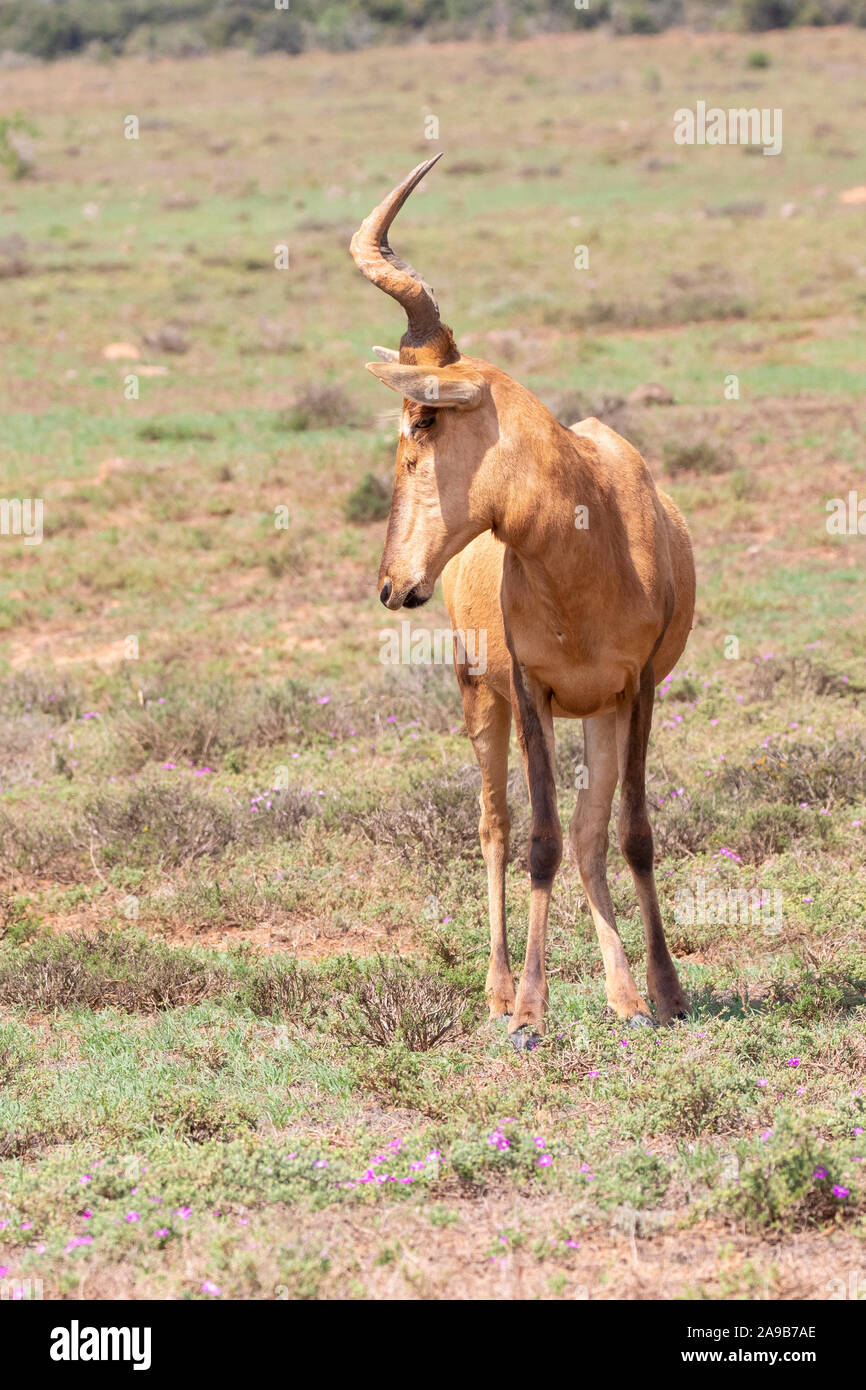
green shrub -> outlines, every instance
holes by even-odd
[[[344,512],[347,521],[357,524],[364,524],[385,519],[388,515],[390,507],[390,490],[374,473],[367,472],[361,481],[352,491],[346,500]]]
[[[717,445],[705,439],[690,441],[666,441],[663,448],[663,457],[666,470],[673,475],[689,471],[704,474],[718,474],[728,471],[733,467],[734,459],[731,451],[726,445]]]
[[[33,172],[33,161],[15,139],[15,133],[27,135],[36,135],[35,127],[19,113],[14,113],[11,117],[0,117],[0,162],[8,171],[12,179],[21,180]]]
[[[725,1188],[725,1206],[753,1227],[780,1225],[784,1221],[787,1228],[812,1225],[833,1219],[845,1211],[844,1200],[834,1195],[833,1188],[838,1181],[830,1152],[804,1121],[784,1116],[764,1140],[739,1148],[739,1171],[736,1181]]]
[[[354,407],[340,384],[312,382],[304,385],[299,388],[291,405],[277,415],[276,422],[278,428],[294,432],[335,427],[352,423],[355,415]]]
[[[636,1147],[628,1150],[616,1160],[615,1177],[607,1184],[599,1200],[601,1206],[606,1207],[615,1203],[629,1205],[638,1211],[657,1206],[664,1196],[670,1182],[671,1174],[663,1160],[640,1147]]]
[[[748,30],[758,32],[789,27],[795,23],[799,6],[799,0],[740,0],[740,18],[742,26]]]
[[[306,45],[304,25],[295,16],[282,11],[258,17],[252,32],[252,43],[254,51],[259,54],[277,52],[293,55],[301,53]]]
[[[406,43],[421,33],[433,40],[486,38],[505,27],[512,38],[524,38],[543,31],[575,31],[610,22],[618,34],[654,34],[688,20],[703,29],[710,21],[755,32],[801,24],[865,23],[863,0],[735,0],[714,9],[708,22],[693,1],[687,8],[681,0],[595,0],[585,9],[577,10],[571,0],[513,0],[504,8],[499,0],[320,0],[315,6],[291,6],[279,11],[256,0],[69,0],[5,0],[0,9],[0,47],[50,60],[81,51],[93,57],[122,53],[167,57],[191,57],[216,49],[246,45],[257,53],[297,54],[312,46],[346,52],[384,42]]]

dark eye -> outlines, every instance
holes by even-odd
[[[434,425],[436,421],[436,414],[430,414],[429,416],[421,418],[417,421],[416,428],[423,431],[431,429]]]

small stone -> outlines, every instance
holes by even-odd
[[[138,347],[132,343],[124,342],[113,342],[103,347],[101,354],[103,358],[110,361],[129,360],[137,360],[141,356]]]
[[[635,405],[674,405],[674,397],[668,389],[657,383],[650,382],[640,385],[631,392],[628,397],[628,403]]]
[[[188,340],[176,325],[167,324],[156,330],[145,334],[144,341],[146,345],[154,351],[177,354],[187,353],[189,346]]]

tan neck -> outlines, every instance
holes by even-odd
[[[549,572],[557,586],[577,578],[591,566],[602,536],[605,517],[600,483],[593,465],[596,460],[595,449],[563,427],[529,392],[525,392],[519,434],[510,445],[507,438],[492,464],[495,475],[490,489],[492,529],[534,573]],[[588,508],[589,527],[576,526],[583,516],[575,509]]]

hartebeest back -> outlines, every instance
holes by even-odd
[[[487,631],[487,670],[473,673],[459,650],[455,665],[466,721],[482,776],[480,836],[488,877],[491,947],[487,986],[491,1016],[508,1016],[510,1037],[517,1047],[532,1046],[543,1031],[548,996],[544,958],[550,895],[563,850],[554,772],[554,716],[583,719],[587,784],[579,791],[569,835],[598,935],[606,973],[607,1000],[619,1017],[651,1023],[650,1010],[636,987],[617,929],[606,876],[609,818],[617,781],[621,788],[618,828],[622,851],[632,871],[647,939],[647,991],[663,1023],[686,1014],[686,1002],[664,936],[653,873],[653,841],[646,808],[645,767],[655,685],[671,671],[683,651],[692,622],[696,581],[687,527],[670,499],[658,492],[643,458],[624,439],[593,417],[565,429],[531,392],[485,361],[460,354],[428,284],[390,249],[387,234],[393,218],[437,159],[418,166],[364,221],[350,244],[362,273],[403,305],[409,322],[398,353],[383,348],[368,369],[403,398],[393,495],[379,577],[380,600],[392,611],[429,601],[440,573],[453,629]],[[510,827],[506,791],[512,714],[523,756],[531,801],[529,928],[525,964],[516,994],[508,954],[505,918],[505,877]]]

